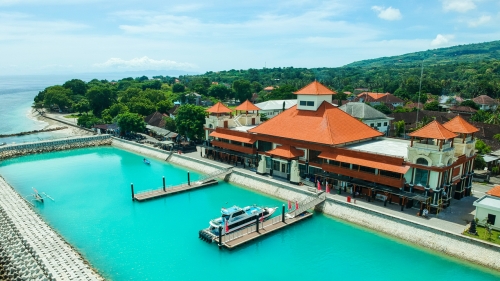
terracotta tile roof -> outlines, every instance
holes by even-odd
[[[300,95],[333,95],[337,93],[333,91],[327,88],[327,87],[316,81],[315,81],[297,91],[295,94]]]
[[[272,86],[268,86],[263,89],[265,91],[270,91],[274,90],[274,87]]]
[[[225,139],[239,142],[252,144],[256,142],[256,140],[250,137],[243,136],[239,136],[231,133],[224,133],[215,131],[209,134],[209,136]]]
[[[266,152],[266,153],[274,156],[278,156],[283,158],[290,159],[304,156],[304,151],[295,148],[288,145],[281,145],[283,146],[279,146],[272,150]]]
[[[236,106],[235,110],[248,111],[256,111],[261,110],[260,108],[253,104],[248,100],[247,100],[241,104],[237,107]]]
[[[367,92],[363,92],[359,94],[358,93],[357,97],[369,96],[375,100],[379,99],[389,94],[390,93],[381,93]]]
[[[291,107],[280,114],[248,131],[254,133],[310,142],[331,145],[336,145],[366,139],[383,136],[383,133],[379,132],[327,102],[323,102],[316,111],[297,110],[297,106]]]
[[[474,133],[479,131],[479,129],[475,127],[466,121],[460,116],[456,116],[456,117],[444,124],[443,125],[445,128],[452,132],[456,133],[460,133],[467,134]]]
[[[450,108],[449,106],[449,111],[454,112],[459,112],[464,114],[469,113],[467,114],[472,114],[476,112],[477,112],[477,110],[468,106],[451,106]]]
[[[494,187],[493,188],[486,192],[486,194],[497,197],[500,197],[500,185],[498,185]]]
[[[409,136],[433,139],[437,139],[441,140],[454,138],[458,136],[458,135],[452,132],[447,129],[442,125],[436,121],[433,121],[416,131],[412,133],[408,134]]]
[[[498,101],[486,95],[481,95],[477,97],[472,100],[477,104],[486,105],[494,105],[498,104]]]
[[[230,113],[233,111],[220,102],[218,102],[210,108],[206,110],[207,112],[212,113]]]
[[[165,122],[164,117],[168,117],[168,116],[157,111],[151,114],[144,118],[145,122],[150,125],[162,128],[165,127]]]
[[[410,169],[410,166],[401,166],[390,164],[384,163],[377,161],[365,160],[365,159],[348,156],[342,155],[336,153],[328,152],[323,152],[317,157],[321,158],[333,160],[346,163],[354,164],[367,167],[389,171],[397,173],[404,174]]]

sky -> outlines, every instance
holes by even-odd
[[[356,61],[456,45],[500,40],[500,0],[422,0],[388,1],[349,0],[313,1],[303,0],[201,1],[185,0],[181,1],[89,0],[0,0],[0,75],[112,72],[155,70],[192,73],[236,69],[284,67],[337,67]]]

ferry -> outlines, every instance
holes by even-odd
[[[210,226],[207,230],[214,235],[217,236],[219,235],[219,227],[222,226],[222,235],[233,232],[251,225],[256,223],[256,216],[261,220],[265,220],[271,217],[278,207],[259,207],[255,206],[249,206],[242,208],[235,206],[228,208],[222,208],[221,212],[223,216],[209,221]]]

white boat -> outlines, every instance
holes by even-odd
[[[233,232],[251,225],[256,223],[257,218],[261,221],[270,218],[273,214],[276,211],[277,207],[265,207],[249,206],[242,208],[236,206],[228,208],[222,208],[221,212],[222,216],[218,218],[214,219],[209,222],[210,226],[207,230],[214,235],[217,236],[219,235],[219,226],[222,230],[222,235]],[[227,226],[227,232],[226,229],[226,224]]]
[[[144,158],[143,161],[146,165],[150,165],[150,161],[149,160]]]

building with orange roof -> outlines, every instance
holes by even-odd
[[[485,193],[488,195],[498,197],[500,198],[500,185],[498,185],[494,187]]]
[[[473,204],[476,208],[475,213],[475,218],[480,225],[485,225],[486,222],[490,224],[493,229],[500,230],[500,186],[496,186],[489,191],[481,198],[475,201]]]
[[[435,121],[410,134],[411,140],[388,139],[380,132],[331,104],[332,96],[336,93],[316,81],[295,92],[298,103],[267,121],[263,122],[255,117],[255,123],[245,123],[249,119],[241,119],[249,112],[258,110],[248,100],[236,108],[237,115],[224,119],[224,122],[210,122],[208,116],[206,126],[208,143],[202,147],[202,154],[213,159],[253,167],[257,173],[285,179],[295,184],[314,185],[318,180],[323,185],[327,183],[354,195],[359,194],[367,196],[367,200],[379,198],[408,207],[427,208],[433,213],[450,204],[452,196],[459,199],[470,194],[472,165],[475,155],[468,150],[456,149],[462,142],[466,146],[473,145],[473,137],[464,132],[474,131],[474,127],[457,119],[447,125],[451,130]]]
[[[390,108],[400,107],[404,106],[404,101],[401,99],[389,93],[379,93],[367,92],[363,92],[359,94],[358,94],[354,101],[358,102],[362,102],[369,103],[372,105],[376,105],[383,104],[389,107]]]

